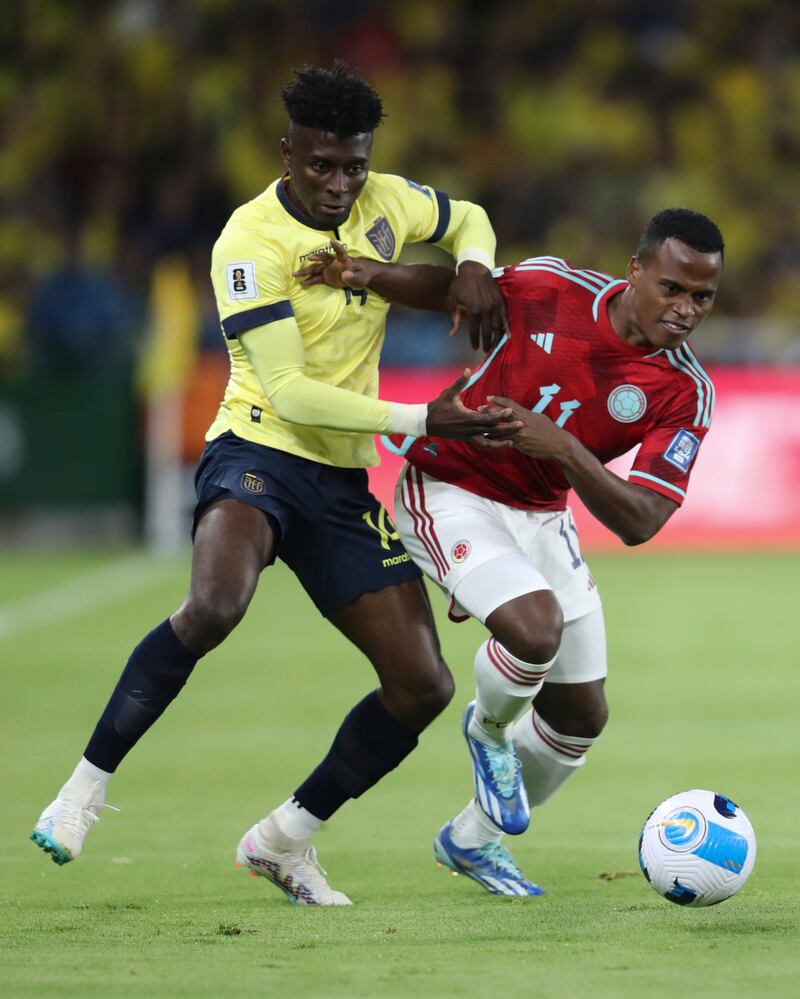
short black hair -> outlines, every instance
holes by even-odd
[[[381,122],[384,116],[382,102],[376,91],[358,75],[357,71],[341,60],[336,60],[331,70],[307,65],[293,71],[296,78],[282,89],[282,101],[292,123],[302,126],[332,133],[340,138],[373,131]]]
[[[676,238],[697,251],[705,253],[719,253],[724,259],[724,241],[720,230],[712,220],[702,213],[684,208],[671,208],[660,211],[649,220],[641,235],[637,252],[638,259],[646,259],[669,238]]]

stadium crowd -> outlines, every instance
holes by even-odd
[[[577,1],[513,0],[490,6],[469,0],[353,2],[342,8],[315,1],[290,6],[277,0],[118,0],[100,5],[86,1],[28,0],[7,5],[1,21],[0,117],[6,137],[0,183],[0,374],[128,366],[144,344],[155,270],[162,261],[180,259],[196,294],[200,343],[222,349],[208,275],[210,248],[233,206],[260,192],[281,169],[277,146],[286,124],[276,93],[293,66],[342,57],[360,68],[382,93],[392,127],[379,130],[373,163],[478,202],[487,209],[499,236],[499,263],[555,252],[616,273],[650,211],[666,204],[688,204],[711,214],[727,235],[726,283],[719,310],[727,319],[760,316],[784,321],[788,342],[800,309],[800,209],[795,193],[800,144],[800,9],[768,1],[641,4],[632,0],[602,0],[588,7]],[[414,323],[388,360],[416,361]],[[735,323],[729,338],[729,356],[737,355]]]

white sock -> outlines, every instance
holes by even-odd
[[[92,764],[84,757],[79,762],[65,786],[69,786],[81,789],[87,789],[92,785],[99,782],[104,794],[112,774],[103,770]]]
[[[480,741],[496,745],[500,745],[510,740],[512,723],[524,712],[540,689],[547,673],[554,660],[541,664],[527,663],[514,656],[492,637],[479,648],[475,658],[476,691],[475,710],[469,728],[470,735]]]
[[[492,822],[473,798],[463,810],[451,822],[451,834],[453,841],[459,848],[474,849],[493,843],[499,843],[503,835],[502,831]]]
[[[316,817],[297,802],[294,798],[290,798],[280,806],[272,813],[275,817],[281,831],[288,837],[292,839],[306,842],[323,826],[323,821]]]
[[[522,774],[531,807],[540,806],[552,795],[585,763],[586,753],[597,739],[567,736],[558,733],[533,709],[515,723],[512,730],[516,751],[522,765]]]

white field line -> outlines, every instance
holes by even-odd
[[[0,605],[0,642],[15,635],[76,617],[113,603],[158,584],[176,571],[175,559],[162,559],[141,553],[125,557],[74,577],[58,585],[10,602]]]

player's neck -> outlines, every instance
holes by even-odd
[[[282,178],[281,183],[283,183],[286,194],[293,207],[310,221],[314,221],[306,208],[296,195],[288,175]]]
[[[632,300],[631,288],[629,287],[609,300],[607,304],[607,313],[610,324],[618,338],[631,346],[641,348],[648,348],[652,346],[644,335],[635,317]]]

